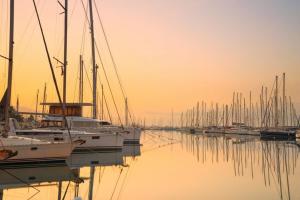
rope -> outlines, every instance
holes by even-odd
[[[96,42],[95,41],[96,50],[97,48],[97,53],[99,57],[102,68],[104,72],[107,83],[111,94],[114,105],[118,116],[118,118],[122,126],[123,126],[122,123],[118,109],[112,92],[109,81],[108,82],[108,78],[103,64],[99,50]],[[83,2],[83,0],[81,0],[81,4],[83,8],[85,15],[86,20],[90,26],[90,22],[89,22],[86,8]],[[105,96],[104,95],[106,106],[107,106],[107,110],[109,110],[107,104]],[[100,78],[99,73],[97,70],[97,73],[100,80]],[[110,118],[111,121],[111,116],[109,116]]]
[[[102,20],[100,16],[97,4],[95,0],[94,0],[94,4],[96,9],[96,14],[97,12],[98,19],[100,23],[101,29],[103,33],[104,38],[110,55],[110,57],[112,61],[114,70],[118,80],[119,85],[121,89],[124,100],[125,101],[127,95],[126,95],[122,82],[120,78],[119,73],[117,69],[117,66],[113,55],[111,49],[107,36],[106,32],[103,25]],[[131,122],[133,122],[133,121],[130,110],[128,107],[128,111]]]
[[[27,200],[30,200],[31,199],[39,193],[40,193],[40,189],[39,191],[36,187],[32,186],[27,182],[26,182],[14,175],[4,169],[0,169],[9,175],[16,179],[22,183],[28,186],[29,187],[30,187],[37,191],[37,192],[28,198]]]
[[[112,200],[117,187],[121,176],[123,171],[123,168],[121,168],[120,173],[119,175],[116,183],[114,189],[110,198],[110,200]]]
[[[36,0],[33,0],[33,2],[35,10],[37,17],[41,32],[44,45],[48,60],[51,71],[52,77],[55,87],[56,91],[60,104],[62,108],[63,114],[63,118],[65,122],[65,126],[67,129],[70,140],[71,146],[73,142],[72,139],[72,138],[65,114],[65,106],[62,101],[58,86],[53,67],[50,56],[47,45],[45,37],[42,26],[39,16],[37,8],[35,1]]]
[[[109,118],[112,123],[112,119],[111,115],[107,102],[105,94],[103,92],[103,95],[105,103],[109,117]]]
[[[97,45],[96,46],[97,52],[99,57],[101,61],[101,65],[104,72],[105,78],[110,92],[113,102],[114,106],[116,110],[119,121],[122,127],[123,127],[122,121],[119,113],[118,108],[115,101],[114,95],[113,95],[109,80],[108,79],[104,66],[101,59],[99,51]],[[97,74],[100,80],[100,76],[98,71],[97,70]]]
[[[66,199],[65,198],[70,185],[70,180],[68,184],[65,192],[62,200]]]

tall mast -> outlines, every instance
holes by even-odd
[[[93,114],[93,118],[97,118],[97,109],[96,102],[97,78],[97,72],[95,58],[95,47],[94,32],[94,28],[93,13],[93,9],[92,0],[89,0],[90,19],[91,39],[91,43],[92,59],[92,63],[93,81]]]
[[[282,104],[282,110],[283,108],[282,113],[282,125],[284,128],[285,124],[286,110],[286,105],[285,107],[286,102],[285,89],[286,89],[285,86],[285,73],[283,73],[283,95],[282,99],[283,97]]]
[[[45,112],[45,106],[47,95],[47,87],[46,82],[44,86],[43,98],[42,113],[43,115]]]
[[[14,39],[14,0],[10,0],[10,25],[9,44],[9,55],[8,76],[7,93],[5,109],[5,122],[6,130],[8,130],[9,126],[9,111],[11,100],[12,81],[13,63],[13,57]]]
[[[197,106],[196,110],[197,108],[196,113],[196,127],[199,127],[199,102],[197,102]]]
[[[125,126],[128,126],[128,101],[126,96],[125,101]]]
[[[275,128],[279,127],[278,126],[278,76],[276,76],[275,85]]]
[[[101,102],[101,119],[104,120],[104,91],[103,84],[101,84],[101,92],[102,90],[101,95],[102,93]]]
[[[19,111],[19,96],[17,96],[16,108],[17,114]]]
[[[79,66],[79,103],[83,103],[83,62],[82,55],[80,55]]]
[[[64,26],[64,60],[63,65],[64,69],[63,84],[63,104],[67,103],[66,102],[66,93],[67,75],[67,53],[68,35],[68,0],[65,0],[64,11],[65,11]]]
[[[249,101],[249,105],[250,103],[249,108],[249,126],[252,127],[252,93],[250,90]]]

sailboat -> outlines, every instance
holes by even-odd
[[[97,105],[96,99],[97,81],[97,73],[95,59],[95,47],[93,21],[92,9],[90,12],[91,30],[91,41],[93,68],[93,104],[82,103],[83,97],[79,103],[67,103],[64,96],[64,102],[63,102],[66,112],[63,112],[63,109],[59,103],[43,103],[42,106],[49,106],[49,114],[43,117],[42,122],[42,128],[49,128],[56,129],[60,127],[64,121],[62,114],[66,117],[67,124],[71,131],[71,136],[76,130],[87,134],[82,136],[81,138],[87,135],[92,136],[92,139],[98,138],[101,143],[98,143],[98,147],[101,148],[122,149],[123,141],[126,143],[139,143],[140,131],[136,129],[130,128],[123,129],[117,126],[113,126],[108,122],[102,121],[97,119],[97,113],[96,109]],[[83,106],[92,106],[93,110],[93,118],[83,117],[82,114]],[[87,142],[82,146],[89,146],[89,138],[84,138]],[[67,38],[67,30],[65,26],[65,42]],[[66,67],[64,70],[64,81],[66,78]],[[64,95],[65,95],[66,86],[64,82]],[[67,51],[67,46],[65,43],[65,52]],[[65,53],[64,60],[66,60],[66,53]],[[67,17],[67,12],[65,12],[65,17]],[[63,62],[65,68],[65,62],[64,63]]]
[[[40,28],[49,63],[59,99],[60,103],[56,103],[52,104],[55,114],[59,114],[61,120],[55,120],[48,124],[48,126],[43,126],[42,128],[27,130],[23,130],[18,128],[14,120],[11,127],[14,130],[13,133],[18,136],[24,136],[28,137],[41,139],[45,139],[49,141],[60,141],[69,142],[74,141],[78,142],[82,141],[79,146],[76,146],[73,153],[81,153],[86,151],[91,152],[91,151],[96,152],[122,150],[123,142],[123,138],[117,132],[111,133],[106,132],[96,133],[91,133],[86,131],[82,131],[70,130],[66,120],[65,116],[68,116],[68,113],[81,113],[82,109],[78,111],[78,104],[70,104],[66,103],[66,85],[64,81],[64,91],[63,101],[61,100],[57,84],[47,46],[41,23],[35,2],[34,3],[35,9],[39,23]],[[65,51],[67,49],[65,43]],[[64,79],[65,81],[65,72],[64,74]],[[66,52],[65,54],[65,60],[66,58]],[[67,10],[67,5],[65,9]]]
[[[26,137],[10,136],[9,123],[9,113],[11,96],[12,82],[13,55],[14,33],[14,0],[10,0],[10,27],[9,50],[9,55],[8,59],[9,63],[8,78],[7,90],[3,97],[3,102],[5,102],[4,110],[4,114],[5,124],[0,139],[0,161],[1,165],[9,165],[19,163],[32,163],[55,162],[65,162],[65,160],[71,153],[74,147],[71,142],[55,142],[43,141],[35,139],[31,139]]]
[[[285,129],[285,127],[279,127],[279,122],[278,115],[279,117],[278,106],[278,76],[276,76],[275,81],[275,92],[274,96],[275,104],[275,123],[274,121],[275,127],[273,128],[269,128],[267,127],[260,132],[260,136],[262,140],[296,140],[296,131],[294,130]],[[285,99],[285,74],[283,74],[283,99]]]

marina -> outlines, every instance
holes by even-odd
[[[218,199],[232,200],[245,199],[300,199],[300,149],[299,40],[299,2],[268,2],[264,4],[258,1],[245,2],[203,1],[144,1],[130,0],[125,3],[119,0],[106,1],[90,0],[60,0],[56,1],[26,0],[22,1],[1,0],[0,8],[0,200],[54,200],[141,199],[145,200]]]
[[[96,153],[73,155],[67,160],[67,165],[35,167],[35,171],[25,168],[2,169],[1,172],[5,178],[1,180],[1,188],[4,192],[4,199],[27,199],[34,195],[34,199],[56,199],[59,191],[59,182],[61,182],[62,191],[61,196],[65,195],[65,199],[72,199],[77,196],[83,199],[88,199],[91,181],[91,169],[93,180],[93,199],[173,199],[182,198],[197,199],[201,198],[212,199],[251,199],[255,198],[276,199],[299,199],[298,191],[300,170],[299,165],[299,148],[294,142],[261,141],[258,137],[247,136],[249,137],[216,135],[197,135],[181,132],[153,131],[146,131],[141,134],[143,146],[133,147],[125,153]],[[175,191],[170,193],[165,190]],[[156,162],[161,159],[164,162]],[[9,175],[14,173],[15,177]],[[211,192],[217,190],[219,193]],[[47,169],[49,173],[44,173]]]

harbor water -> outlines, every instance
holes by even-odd
[[[0,188],[3,193],[2,199],[6,200],[43,199],[47,200],[60,199],[93,199],[97,200],[120,199],[126,200],[141,199],[147,200],[186,199],[194,200],[203,199],[224,199],[228,200],[243,199],[300,199],[300,174],[299,143],[286,141],[261,141],[259,137],[216,134],[205,135],[201,134],[196,135],[182,132],[162,131],[143,131],[141,139],[142,146],[125,146],[122,152],[94,152],[73,155],[64,163],[39,166],[19,166],[8,168],[0,168]]]

